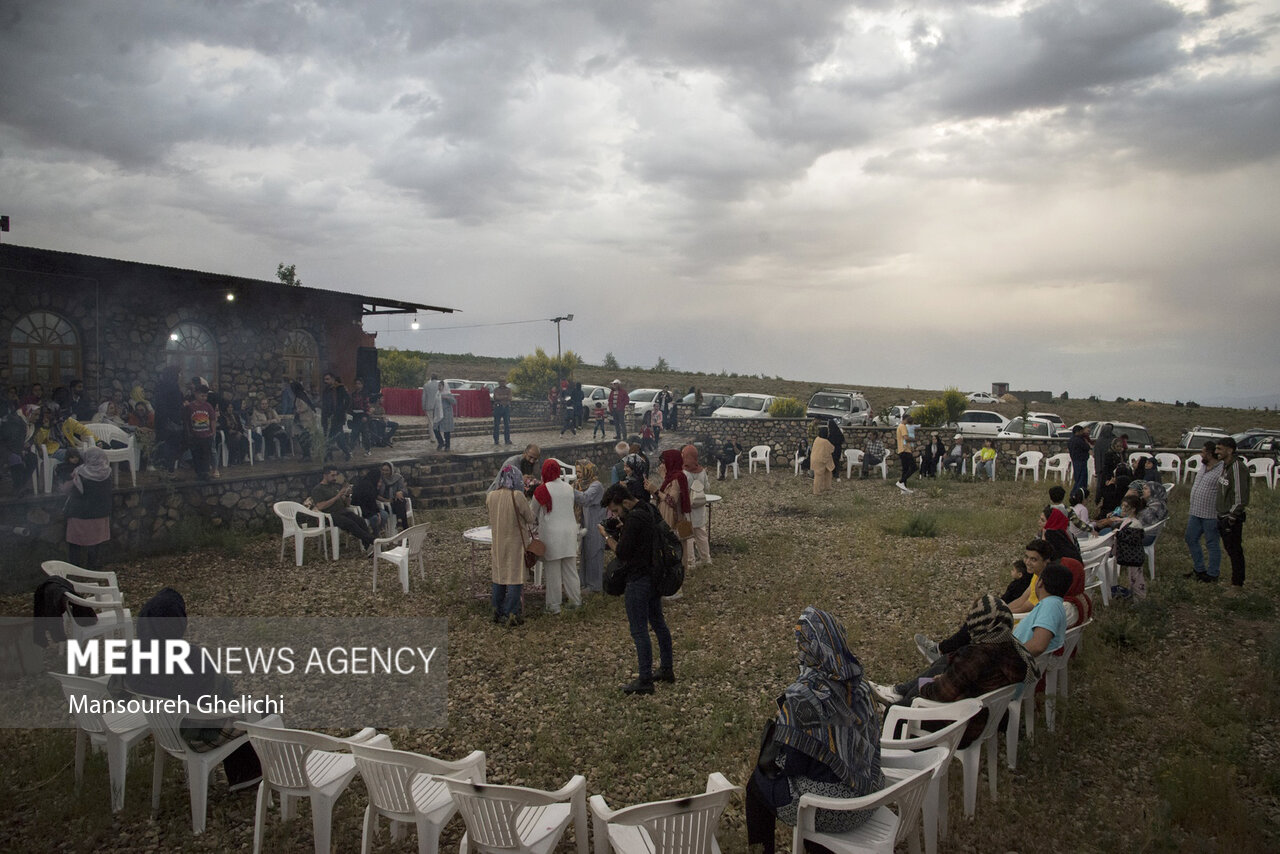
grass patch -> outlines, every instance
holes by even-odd
[[[918,512],[911,515],[900,529],[900,536],[913,538],[924,537],[936,537],[938,533],[938,517],[932,512]]]

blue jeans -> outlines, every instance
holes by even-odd
[[[511,444],[510,431],[511,422],[509,405],[495,405],[493,408],[493,440],[496,445],[499,440],[499,427],[501,422],[503,431],[504,440],[506,444]]]
[[[1219,576],[1221,556],[1217,518],[1205,518],[1189,515],[1185,534],[1185,538],[1191,557],[1194,570],[1198,573],[1204,573],[1215,578]],[[1208,566],[1206,570],[1204,558],[1200,545],[1200,539],[1203,534],[1208,552]]]
[[[519,615],[521,611],[521,602],[522,584],[505,585],[494,583],[491,586],[491,606],[500,618],[505,618],[510,615]]]
[[[653,672],[652,649],[648,631],[651,626],[658,640],[661,668],[671,669],[673,665],[672,639],[662,611],[662,600],[653,587],[651,579],[646,575],[628,581],[624,594],[625,606],[632,638],[636,648],[640,682],[652,681]]]
[[[1089,477],[1088,474],[1088,458],[1080,462],[1072,459],[1073,485],[1073,490],[1080,489],[1083,494],[1087,494]]]
[[[995,481],[995,460],[989,460],[987,461],[978,461],[976,465],[975,474],[975,479],[980,472],[985,472],[989,480]]]

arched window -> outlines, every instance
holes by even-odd
[[[171,329],[166,346],[166,364],[179,366],[184,382],[198,376],[205,378],[212,385],[217,387],[217,350],[215,341],[211,333],[205,328],[197,324],[184,322]]]
[[[285,378],[291,380],[300,378],[305,387],[313,391],[320,388],[319,357],[318,347],[313,336],[305,330],[295,328],[288,335],[285,341],[283,354]]]
[[[12,383],[22,386],[37,382],[44,384],[47,390],[81,376],[81,351],[79,339],[72,325],[62,317],[47,311],[35,311],[21,318],[15,323],[10,335],[10,358]]]

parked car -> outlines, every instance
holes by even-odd
[[[1274,449],[1278,443],[1274,440],[1280,439],[1280,431],[1257,428],[1253,428],[1233,435],[1237,443],[1237,449],[1266,450]]]
[[[989,405],[998,404],[1004,402],[999,398],[989,393],[983,392],[974,392],[967,395],[967,401],[971,403],[985,404]]]
[[[765,418],[770,417],[769,410],[775,399],[773,396],[753,393],[740,393],[730,397],[718,408],[712,412],[711,417],[724,418]]]
[[[470,381],[460,387],[460,390],[485,390],[491,394],[498,385],[498,381]]]
[[[945,428],[965,436],[986,436],[995,437],[1009,423],[1008,419],[998,413],[982,410],[965,410],[956,421],[946,426]]]
[[[607,408],[608,402],[609,388],[603,386],[583,384],[584,404],[584,408],[589,412],[599,408]]]
[[[661,389],[648,388],[641,388],[629,392],[630,405],[635,415],[641,417],[653,408],[653,403],[654,399]]]
[[[461,388],[466,388],[471,381],[464,379],[445,379],[444,381],[448,390],[452,392]]]
[[[1053,437],[1058,435],[1059,425],[1056,421],[1044,418],[1034,417],[1023,418],[1019,416],[1012,419],[996,434],[997,438]]]
[[[702,405],[698,406],[694,414],[701,417],[705,417],[709,416],[727,400],[730,395],[719,393],[708,393],[704,392]],[[696,395],[693,393],[688,393],[681,399],[681,403],[692,406],[695,402]]]
[[[1215,441],[1228,435],[1223,429],[1197,425],[1193,428],[1183,433],[1179,441],[1179,447],[1189,449],[1201,449],[1206,441]]]
[[[875,420],[885,426],[897,426],[905,415],[924,408],[923,405],[914,402],[910,405],[899,405],[891,407],[884,413]]]
[[[866,425],[870,419],[870,405],[860,392],[840,389],[821,389],[810,398],[806,410],[806,416],[812,418],[837,418],[843,426],[855,426]]]
[[[1113,435],[1117,438],[1125,434],[1128,438],[1129,447],[1146,448],[1154,447],[1154,441],[1144,426],[1132,423],[1112,421],[1114,422],[1094,422],[1090,430],[1090,437],[1096,440],[1103,423],[1109,423],[1113,424]]]
[[[1069,436],[1070,432],[1061,416],[1054,413],[1040,412],[1028,412],[1026,417],[1043,419],[1051,422],[1054,426],[1054,433],[1050,435]]]

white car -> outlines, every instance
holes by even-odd
[[[747,393],[740,393],[729,397],[724,404],[711,413],[711,417],[722,418],[770,418],[769,410],[775,400],[773,396],[761,394]]]
[[[584,408],[589,412],[599,408],[607,408],[610,389],[603,386],[583,384]]]
[[[946,427],[956,433],[966,436],[986,436],[995,437],[1010,422],[1005,417],[995,412],[980,410],[965,410],[955,422]]]
[[[1128,437],[1128,444],[1130,448],[1150,448],[1154,447],[1153,439],[1145,427],[1137,424],[1124,422],[1095,422],[1090,429],[1090,437],[1096,440],[1104,423],[1111,423],[1113,427],[1113,437],[1117,439],[1123,435]]]
[[[468,387],[471,381],[464,379],[445,379],[446,388],[451,392]]]
[[[1019,416],[1011,420],[996,434],[997,438],[1010,438],[1015,439],[1027,437],[1033,437],[1044,438],[1057,436],[1059,425],[1055,420],[1037,417],[1029,417],[1025,419]]]
[[[891,407],[877,419],[882,425],[891,426],[897,426],[905,415],[923,409],[923,405],[913,402],[910,406],[900,405]]]
[[[654,399],[661,390],[652,388],[641,388],[629,392],[629,404],[637,417],[642,417],[653,408]]]
[[[985,404],[989,405],[998,404],[1004,402],[999,398],[989,393],[983,392],[974,392],[967,395],[967,401],[970,403]]]
[[[1065,435],[1069,436],[1070,432],[1067,427],[1064,420],[1057,414],[1045,412],[1027,412],[1028,418],[1034,418],[1046,420],[1052,422],[1055,427],[1056,435],[1060,436]]]

